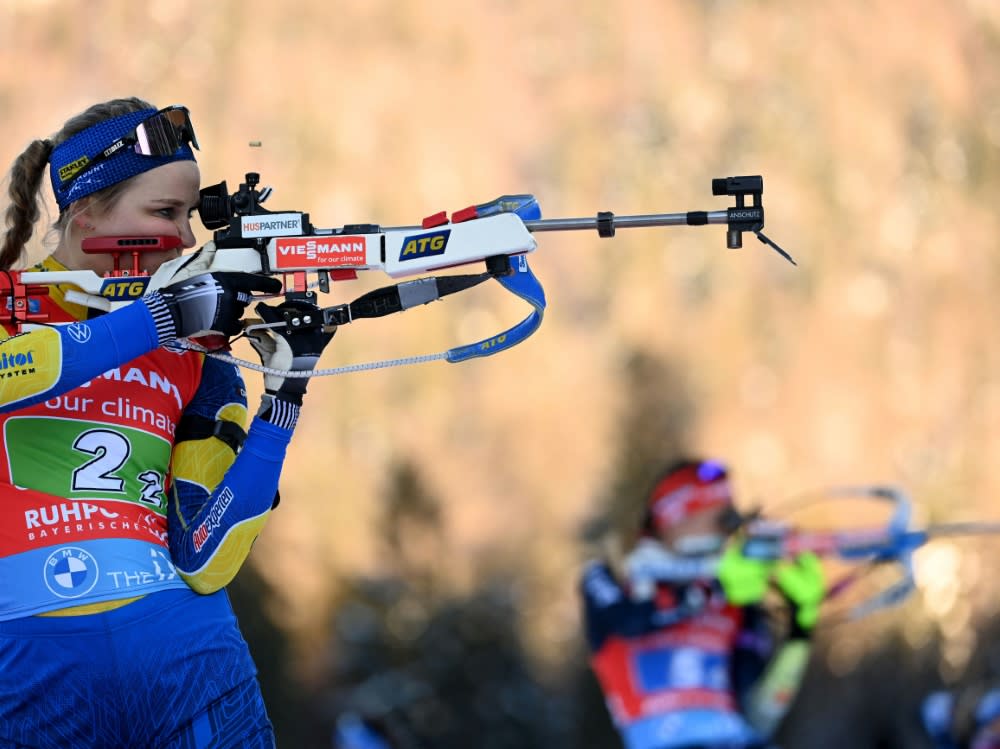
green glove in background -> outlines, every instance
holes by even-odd
[[[768,590],[772,571],[775,566],[775,561],[748,558],[742,554],[742,541],[736,540],[728,545],[719,564],[718,577],[727,601],[736,606],[744,606],[762,601]]]
[[[801,634],[808,634],[815,626],[819,616],[819,608],[825,597],[825,582],[821,562],[815,554],[805,553],[800,555],[793,561],[784,561],[777,565],[774,578],[779,589],[791,603],[795,610],[794,614],[795,624],[802,630]]]

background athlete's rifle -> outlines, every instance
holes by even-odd
[[[535,232],[593,229],[602,237],[613,237],[618,229],[661,226],[725,224],[729,249],[742,247],[742,234],[749,231],[791,261],[791,257],[762,233],[765,218],[762,203],[763,179],[757,175],[712,180],[713,195],[735,197],[735,205],[724,210],[624,216],[602,211],[594,218],[542,219],[537,201],[530,195],[511,195],[451,213],[442,212],[424,219],[420,225],[385,228],[375,224],[354,224],[335,229],[315,228],[304,211],[269,211],[262,206],[271,193],[270,188],[258,189],[260,175],[250,172],[235,194],[229,194],[225,181],[202,190],[198,210],[204,226],[214,231],[213,240],[198,252],[164,264],[152,276],[141,272],[141,253],[179,246],[177,237],[115,237],[84,240],[84,251],[114,254],[116,270],[103,277],[91,271],[23,272],[0,277],[0,296],[7,296],[8,322],[18,325],[42,321],[31,301],[44,284],[68,284],[77,288],[68,292],[66,300],[107,311],[170,283],[180,270],[263,272],[283,278],[285,298],[316,299],[316,291],[329,292],[331,281],[356,278],[358,271],[381,270],[394,279],[484,262],[486,271],[469,275],[426,276],[372,291],[355,300],[323,309],[321,320],[288,312],[282,325],[293,327],[344,325],[360,318],[377,317],[425,304],[492,279],[533,306],[532,314],[507,331],[443,353],[404,361],[444,358],[452,362],[496,353],[516,345],[537,329],[545,307],[544,291],[530,270],[525,256],[536,249]],[[131,259],[131,267],[122,267],[122,259]]]
[[[914,553],[928,543],[940,538],[971,535],[1000,534],[1000,522],[962,522],[933,524],[925,526],[913,525],[913,502],[902,488],[890,485],[865,484],[830,488],[816,493],[816,500],[871,499],[884,504],[891,512],[885,523],[859,528],[831,529],[806,528],[756,512],[749,513],[734,523],[734,543],[740,543],[742,554],[751,558],[769,561],[790,560],[803,553],[811,553],[824,558],[838,559],[849,564],[851,569],[827,585],[826,601],[838,598],[874,568],[888,565],[897,567],[901,574],[898,580],[861,602],[849,607],[847,618],[856,619],[903,601],[915,590],[917,582],[913,560]],[[693,571],[703,577],[714,577],[718,566],[718,557],[695,559],[647,553],[630,573],[667,581],[685,581],[692,577]]]

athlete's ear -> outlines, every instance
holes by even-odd
[[[94,230],[93,202],[88,195],[75,203],[73,209],[70,221],[77,229],[85,232]]]

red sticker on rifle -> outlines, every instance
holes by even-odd
[[[367,261],[365,236],[331,236],[310,238],[276,238],[275,243],[275,270],[353,267],[365,266]]]

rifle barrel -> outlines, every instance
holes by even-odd
[[[727,211],[697,211],[682,213],[645,214],[616,216],[612,214],[604,221],[609,222],[614,229],[655,227],[660,226],[680,226],[687,225],[696,226],[710,224],[728,224],[730,219]],[[580,217],[575,218],[531,219],[522,221],[529,232],[544,232],[582,230],[600,230],[601,219],[597,217]],[[383,227],[383,231],[431,231],[418,225]],[[319,234],[322,230],[317,229],[314,233]]]
[[[935,524],[929,526],[926,530],[927,535],[932,537],[966,535],[981,535],[1000,534],[1000,522],[982,522],[971,521],[967,522],[958,522]]]
[[[728,224],[728,211],[711,211],[709,212],[696,212],[613,216],[611,220],[615,229],[626,228],[641,228],[661,226],[719,224]],[[598,218],[592,218],[565,218],[524,220],[525,227],[532,232],[580,230],[598,230]]]

